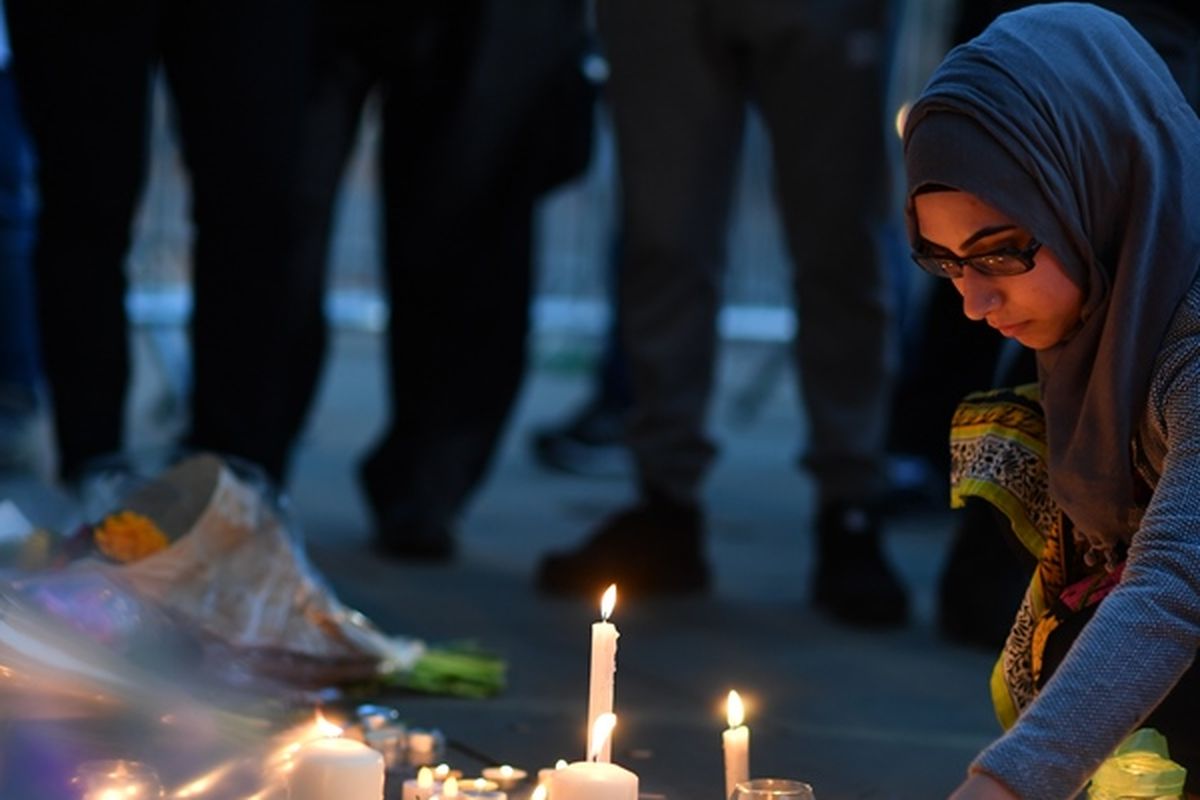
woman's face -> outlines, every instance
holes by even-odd
[[[1044,246],[1036,252],[1034,269],[1018,275],[987,276],[968,266],[953,283],[963,298],[963,311],[969,319],[986,322],[1001,333],[1035,350],[1050,348],[1065,339],[1079,323],[1083,299],[1082,290],[1069,279],[1057,257]],[[913,201],[919,235],[930,252],[963,257],[982,254],[1004,247],[1023,250],[1034,237],[1003,214],[969,193],[958,191],[939,191],[916,195]]]

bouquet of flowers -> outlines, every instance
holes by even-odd
[[[154,608],[158,639],[165,619],[178,638],[193,641],[208,668],[218,671],[225,682],[240,685],[264,680],[302,689],[360,684],[390,684],[417,690],[473,696],[493,694],[504,686],[504,665],[498,658],[476,651],[431,649],[418,640],[386,635],[361,613],[342,605],[309,562],[300,541],[265,479],[250,470],[210,454],[185,459],[149,481],[135,482],[131,491],[115,491],[116,500],[102,518],[52,547],[31,538],[23,557],[27,563],[40,554],[52,567],[23,577],[11,583],[9,595],[61,620],[103,645],[133,651],[148,632],[149,616],[129,609]],[[103,602],[97,596],[93,574],[104,581]]]

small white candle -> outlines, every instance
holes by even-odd
[[[588,729],[587,754],[599,753],[594,759],[601,762],[611,762],[611,739],[606,740],[602,749],[597,751],[593,737],[596,722],[603,714],[611,714],[613,710],[614,682],[618,633],[614,624],[608,621],[615,606],[617,589],[614,583],[604,592],[601,602],[601,620],[592,624],[592,632],[589,695],[587,722]]]
[[[731,797],[737,783],[749,780],[749,729],[744,723],[744,706],[739,694],[731,689],[727,702],[727,716],[728,728],[722,733],[724,757],[725,779],[725,798]]]
[[[493,792],[500,788],[496,782],[485,777],[463,779],[459,783],[459,787],[462,792],[469,794],[473,794],[489,792]]]
[[[423,766],[418,771],[416,778],[406,779],[402,785],[402,800],[428,800],[435,792],[435,784],[433,771],[428,766]]]
[[[483,777],[496,783],[499,788],[506,790],[511,789],[527,777],[527,771],[515,768],[509,765],[502,765],[484,768],[481,773]]]
[[[364,744],[344,738],[321,738],[304,744],[297,751],[292,771],[288,778],[289,800],[382,800],[384,787],[384,763],[382,755]]]

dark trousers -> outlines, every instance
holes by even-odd
[[[291,318],[287,246],[291,234],[286,202],[292,188],[311,21],[304,0],[115,0],[99,4],[64,0],[10,0],[8,6],[16,75],[39,161],[38,178],[42,201],[35,257],[39,319],[47,379],[53,402],[60,471],[70,477],[92,457],[120,449],[130,364],[126,326],[124,265],[133,213],[145,176],[152,71],[162,65],[176,104],[178,129],[192,188],[194,314],[191,323],[194,381],[190,445],[246,457],[281,477],[292,435],[279,412]]]
[[[31,254],[34,234],[35,200],[33,156],[20,114],[11,71],[0,69],[0,412],[20,404],[32,409],[40,374],[33,304],[33,280]]]
[[[307,118],[300,219],[303,233],[293,262],[306,291],[306,329],[295,351],[301,414],[311,396],[326,335],[319,311],[334,196],[368,94],[376,90],[381,103],[381,148],[385,285],[390,309],[387,355],[390,418],[385,431],[364,462],[362,476],[370,504],[388,526],[450,523],[485,473],[516,396],[524,370],[531,273],[532,212],[537,190],[529,172],[530,156],[521,126],[527,112],[525,93],[486,92],[485,77],[494,74],[509,79],[529,53],[489,65],[480,34],[484,2],[408,6],[387,2],[331,2],[321,4],[316,78]]]
[[[643,485],[680,502],[694,502],[715,451],[705,430],[716,352],[716,326],[732,188],[747,103],[755,102],[771,134],[779,205],[793,266],[792,290],[800,328],[794,357],[810,426],[805,461],[823,501],[864,501],[883,489],[882,458],[893,360],[889,293],[876,239],[885,201],[883,93],[887,2],[856,0],[836,4],[770,0],[603,0],[598,6],[600,28],[612,67],[608,90],[614,116],[624,207],[625,258],[620,308],[635,400],[627,433]]]

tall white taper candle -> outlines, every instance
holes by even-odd
[[[606,740],[598,752],[595,747],[594,734],[596,720],[603,715],[613,713],[614,683],[618,632],[616,626],[608,621],[616,603],[616,587],[614,583],[604,592],[601,602],[601,621],[592,624],[592,632],[589,695],[587,722],[588,727],[587,754],[596,753],[595,761],[607,763],[611,761],[611,737]]]

